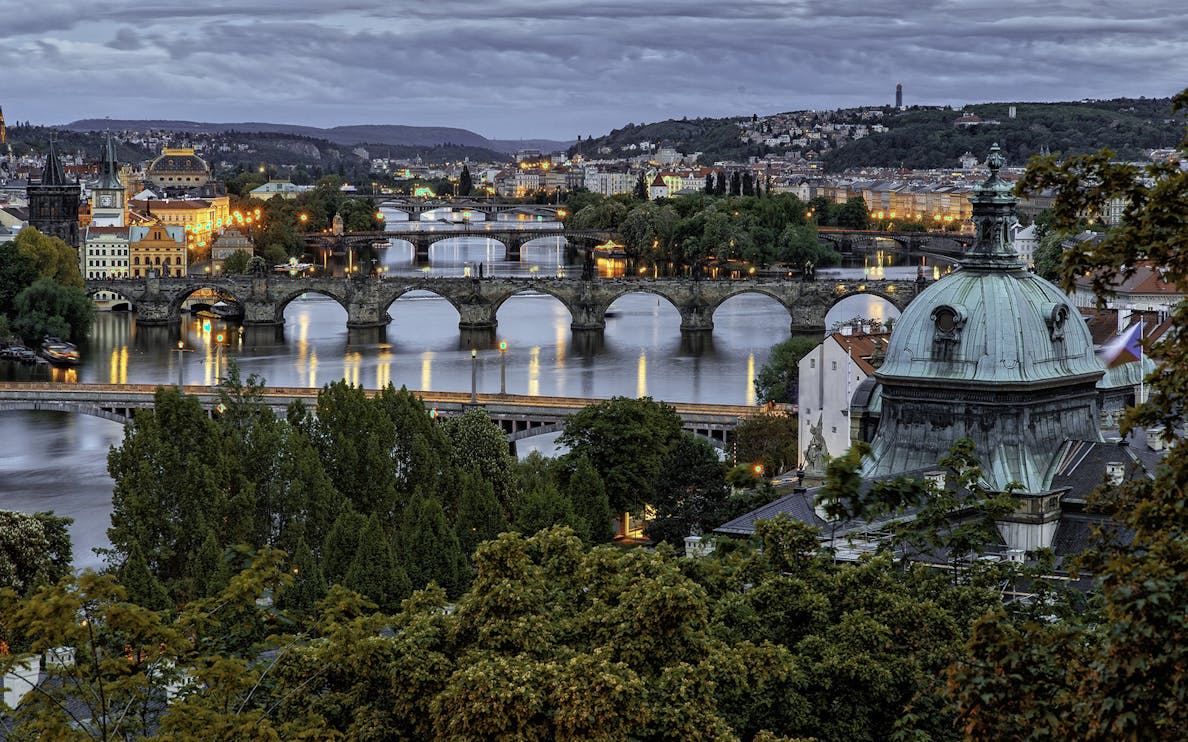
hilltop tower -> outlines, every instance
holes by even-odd
[[[76,250],[79,246],[79,220],[80,184],[67,179],[64,169],[57,155],[54,139],[51,135],[48,152],[40,183],[27,185],[27,196],[29,212],[29,224],[44,234],[60,238]]]
[[[902,109],[903,105],[903,88],[902,83],[897,83],[896,88],[895,107],[898,109]]]
[[[3,147],[7,144],[6,139],[6,126],[4,118],[3,113],[2,107],[0,107],[0,147]]]

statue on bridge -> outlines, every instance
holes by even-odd
[[[805,263],[802,275],[802,279],[806,281],[811,281],[815,280],[815,262],[810,260],[805,262]]]

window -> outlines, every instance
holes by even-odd
[[[836,371],[837,369],[837,361],[835,360],[831,362],[831,370]]]
[[[835,426],[831,427],[832,433],[837,433],[837,427]]]
[[[815,359],[810,359],[810,368],[815,369]]]

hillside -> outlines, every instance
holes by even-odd
[[[902,112],[889,107],[818,112],[801,111],[760,117],[673,119],[647,124],[632,124],[580,143],[585,157],[627,157],[640,154],[639,143],[670,144],[683,154],[702,153],[698,161],[705,164],[726,160],[741,161],[770,154],[794,156],[810,149],[819,151],[829,170],[868,166],[919,168],[955,167],[963,152],[984,153],[996,141],[1005,149],[1009,161],[1020,164],[1041,151],[1075,154],[1109,147],[1122,159],[1142,159],[1150,149],[1175,146],[1184,134],[1184,117],[1171,118],[1169,99],[1120,99],[1057,103],[985,103],[959,108],[911,108]],[[798,149],[793,145],[769,146],[762,139],[787,134],[791,139],[827,133]],[[966,128],[953,125],[962,113],[973,113],[987,122]],[[860,137],[842,138],[835,132],[848,127],[871,128]],[[747,131],[763,133],[758,142],[742,140]],[[1009,106],[1016,106],[1016,118],[1008,118]],[[888,130],[876,131],[874,123]]]
[[[328,128],[261,122],[216,123],[170,120],[140,120],[84,119],[68,123],[62,128],[74,131],[138,131],[155,130],[181,132],[195,134],[216,134],[230,132],[283,134],[323,140],[337,145],[384,145],[396,147],[429,147],[449,145],[488,150],[503,154],[509,154],[526,147],[548,152],[562,150],[572,143],[547,140],[492,140],[465,129],[449,127],[425,127],[394,125],[353,125]]]
[[[953,167],[964,152],[984,153],[997,141],[1011,163],[1022,164],[1039,152],[1080,154],[1108,147],[1121,159],[1145,159],[1148,150],[1175,146],[1184,135],[1184,116],[1172,118],[1170,99],[1118,99],[1114,100],[1059,103],[991,103],[966,106],[964,112],[979,116],[985,123],[966,127],[953,124],[961,114],[961,110],[913,108],[902,112],[890,110],[880,121],[890,130],[848,143],[825,157],[829,170],[868,166],[923,168]],[[1016,107],[1016,118],[1009,118],[1009,106]]]

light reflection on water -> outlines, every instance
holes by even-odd
[[[421,293],[395,301],[385,338],[353,342],[345,326],[345,311],[336,302],[318,297],[293,302],[286,311],[283,334],[239,327],[184,316],[181,327],[137,327],[132,314],[100,312],[78,370],[37,370],[0,363],[0,378],[33,378],[106,383],[177,383],[179,356],[174,350],[180,331],[190,352],[179,355],[186,383],[212,384],[216,376],[215,337],[222,332],[229,343],[223,350],[222,374],[230,357],[235,359],[245,376],[255,372],[272,385],[317,387],[340,378],[375,387],[390,383],[426,390],[470,391],[470,349],[458,332],[458,314],[446,300]],[[505,340],[508,393],[592,397],[649,395],[666,401],[754,404],[753,378],[766,360],[771,345],[788,337],[788,312],[768,298],[749,293],[729,300],[715,313],[713,337],[700,348],[681,343],[679,312],[653,295],[631,294],[614,303],[601,343],[575,338],[569,329],[570,315],[561,303],[544,295],[519,295],[508,300],[499,311],[499,332],[478,350],[477,385],[480,392],[498,392],[500,380],[499,340]],[[122,425],[105,420],[66,413],[9,412],[0,415],[0,439],[6,441],[6,455],[0,458],[0,507],[28,511],[51,509],[74,518],[75,566],[100,566],[90,547],[106,544],[112,482],[106,475],[106,451],[123,438]],[[829,321],[857,316],[886,318],[870,297],[851,297],[836,306]],[[553,436],[519,442],[521,455],[537,447],[551,454]]]

